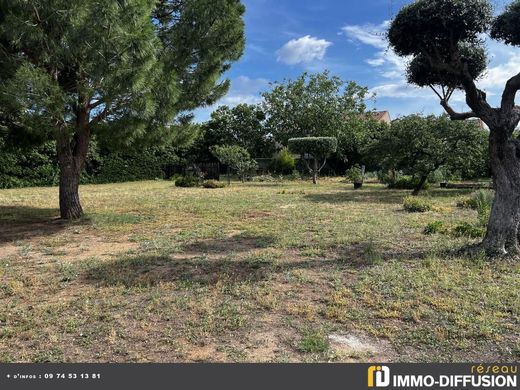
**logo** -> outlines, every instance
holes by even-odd
[[[388,387],[390,384],[390,369],[386,366],[370,366],[368,369],[368,387]]]

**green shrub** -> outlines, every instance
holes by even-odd
[[[430,202],[425,199],[417,197],[412,196],[408,196],[410,197],[405,198],[403,205],[405,210],[408,212],[426,212],[431,210],[432,206]]]
[[[357,164],[356,164],[346,171],[346,177],[349,182],[354,183],[363,183],[364,181],[364,176],[362,168]]]
[[[223,188],[226,186],[225,183],[222,183],[216,180],[207,180],[203,183],[203,187],[205,188],[212,189]]]
[[[388,184],[388,188],[393,189],[403,189],[412,190],[416,188],[419,184],[420,180],[420,178],[415,178],[411,176],[400,176],[394,181]],[[427,189],[431,186],[429,182],[426,182],[423,187],[423,189]]]
[[[490,190],[480,190],[467,197],[460,198],[457,202],[457,207],[462,208],[466,208],[475,210],[484,209],[491,209],[494,198],[494,193]]]
[[[102,157],[100,166],[93,180],[96,183],[113,183],[130,181],[149,180],[157,178],[163,178],[164,174],[162,167],[163,163],[154,150],[142,150],[138,152],[118,153],[111,153]]]
[[[445,225],[443,221],[435,221],[430,223],[425,227],[425,228],[423,232],[427,235],[431,235],[440,233],[444,233],[446,230]]]
[[[281,174],[288,174],[294,171],[296,165],[296,161],[292,154],[286,146],[273,158],[270,168],[275,172]]]
[[[194,176],[183,176],[175,181],[175,186],[180,187],[185,187],[187,188],[192,187],[196,187],[200,186],[200,179]]]
[[[452,231],[456,237],[463,237],[478,238],[483,237],[485,233],[485,229],[481,226],[475,226],[467,222],[463,222],[455,226]]]
[[[487,190],[480,190],[467,197],[461,198],[456,202],[457,207],[462,208],[476,210],[478,214],[479,222],[481,226],[485,227],[488,223],[491,210],[494,199],[494,195],[493,191]]]

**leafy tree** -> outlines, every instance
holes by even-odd
[[[257,167],[256,161],[252,159],[247,150],[237,145],[218,145],[211,148],[211,151],[220,162],[222,164],[227,166],[227,172],[228,184],[230,184],[230,170],[235,170],[243,182],[247,174],[248,174]]]
[[[84,167],[90,138],[95,134],[101,139],[128,145],[149,137],[155,140],[166,141],[172,132],[169,125],[177,115],[203,105],[212,104],[229,89],[229,81],[218,82],[220,77],[243,52],[244,42],[242,15],[245,9],[239,0],[126,0],[122,1],[100,0],[71,1],[61,0],[0,0],[0,72],[2,80],[0,87],[0,115],[21,125],[9,130],[24,130],[24,138],[35,135],[42,140],[52,139],[56,141],[60,174],[59,185],[61,218],[77,219],[83,214],[78,191],[81,171]]]
[[[365,102],[368,95],[368,89],[359,85],[352,81],[347,83],[326,71],[318,74],[303,74],[295,80],[285,80],[281,83],[273,83],[271,91],[263,94],[264,101],[263,106],[267,116],[266,126],[277,142],[287,145],[288,139],[306,137],[335,137],[338,141],[338,153],[342,159],[346,159],[357,152],[366,134],[370,132],[373,122],[364,115],[366,108]]]
[[[305,137],[301,138],[292,138],[288,140],[289,149],[293,152],[301,155],[303,160],[312,176],[313,184],[317,184],[317,179],[320,172],[325,165],[328,157],[337,151],[338,142],[336,138],[332,137]],[[313,161],[312,168],[308,163],[306,155],[309,155]],[[324,160],[321,166],[319,165],[321,160]]]
[[[482,33],[487,33],[493,38],[513,46],[520,46],[520,0],[513,1],[502,14],[494,17],[490,0],[418,0],[402,9],[393,21],[388,34],[390,43],[398,55],[412,57],[407,71],[409,82],[419,85],[431,87],[439,97],[441,105],[453,120],[461,120],[478,117],[490,127],[490,162],[496,189],[496,195],[483,245],[488,254],[520,254],[519,237],[520,207],[520,141],[513,133],[520,120],[520,107],[514,102],[520,86],[520,73],[512,76],[506,83],[499,107],[492,107],[488,101],[486,93],[478,87],[477,82],[487,65]],[[462,113],[456,112],[448,103],[455,89],[463,90],[470,111]]]
[[[473,122],[453,122],[446,116],[437,117],[433,116],[424,117],[417,115],[411,115],[394,121],[391,126],[370,146],[369,151],[385,170],[400,171],[418,178],[413,194],[418,195],[431,175],[436,171],[441,168],[451,171],[463,169],[470,170],[475,166],[480,166],[483,158],[482,145],[486,141],[485,130],[481,129]]]
[[[270,157],[275,151],[274,139],[264,125],[265,115],[261,107],[256,105],[241,104],[233,108],[226,106],[221,106],[211,114],[211,119],[203,125],[203,146],[206,149],[214,145],[238,145],[244,148],[254,157]]]
[[[291,173],[295,170],[296,166],[296,160],[293,155],[287,147],[283,147],[281,151],[276,154],[271,163],[270,168],[279,173],[283,174],[287,174]]]

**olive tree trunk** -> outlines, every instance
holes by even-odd
[[[490,149],[491,165],[496,193],[489,220],[486,236],[483,243],[484,248],[489,255],[520,255],[519,238],[520,208],[520,141],[513,138],[506,137],[507,131],[492,131],[490,138]]]
[[[413,196],[418,196],[424,187],[428,178],[428,175],[422,175],[419,182],[415,188],[414,189],[412,193]]]
[[[317,184],[318,177],[318,173],[319,169],[318,166],[318,162],[317,158],[314,158],[313,161],[312,178],[313,184]]]

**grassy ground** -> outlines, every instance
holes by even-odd
[[[424,225],[435,220],[475,222],[476,212],[455,208],[455,201],[464,191],[433,190],[426,194],[436,206],[434,211],[420,214],[403,212],[402,201],[409,192],[388,190],[373,184],[358,192],[340,180],[325,180],[315,187],[305,182],[235,184],[225,189],[177,189],[170,182],[160,181],[81,187],[81,195],[88,217],[80,223],[63,223],[57,219],[57,189],[51,188],[0,190],[0,362],[83,362],[272,361],[276,362],[313,361],[517,361],[520,356],[520,267],[518,263],[465,258],[449,253],[474,241],[445,235],[423,235]]]

